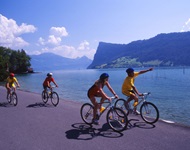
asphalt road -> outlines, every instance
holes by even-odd
[[[76,150],[125,150],[123,149],[132,150],[190,150],[190,127],[188,127],[176,124],[170,124],[160,121],[153,125],[147,124],[142,121],[139,116],[130,115],[129,118],[131,126],[121,133],[117,133],[111,130],[106,123],[106,119],[103,115],[98,126],[94,125],[91,127],[83,123],[80,117],[80,111],[81,103],[74,102],[61,99],[57,107],[52,106],[51,103],[44,105],[41,99],[41,95],[33,93],[17,90],[18,99],[19,99],[17,107],[8,104],[6,98],[6,91],[4,87],[0,87],[0,150]]]

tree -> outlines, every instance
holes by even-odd
[[[0,81],[2,81],[7,77],[8,73],[9,59],[11,52],[11,50],[0,46]]]
[[[0,45],[0,81],[2,81],[6,78],[9,73],[9,72],[18,73],[23,73],[27,72],[29,67],[31,66],[30,62],[31,58],[27,55],[23,49],[21,50],[16,51],[8,48],[2,47]]]
[[[31,58],[26,54],[24,50],[20,50],[16,51],[13,51],[10,58],[11,67],[11,71],[17,73],[22,73],[27,72],[29,67],[31,66],[30,62]]]

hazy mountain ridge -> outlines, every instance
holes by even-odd
[[[44,54],[36,55],[30,55],[31,59],[31,66],[34,70],[35,71],[42,71],[55,70],[72,69],[86,69],[92,61],[93,60],[91,60],[85,56],[84,56],[80,58],[73,59],[62,57],[62,56],[51,53],[42,53]]]
[[[152,38],[145,40],[140,40],[132,42],[128,44],[116,44],[100,42],[96,53],[92,62],[88,67],[89,69],[98,68],[104,68],[127,67],[131,66],[135,67],[150,66],[190,66],[190,58],[189,60],[190,52],[190,32],[182,32],[178,33],[160,34]]]

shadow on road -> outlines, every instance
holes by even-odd
[[[0,102],[0,107],[14,107],[16,106],[9,104],[11,103],[5,102],[1,103]]]
[[[123,134],[118,132],[115,132],[111,129],[109,127],[107,123],[105,124],[103,124],[102,128],[97,129],[92,126],[93,125],[89,125],[82,123],[77,123],[72,125],[73,129],[69,130],[64,133],[66,133],[66,137],[69,139],[84,140],[91,140],[96,137],[100,136],[108,138],[118,138],[122,136],[123,136]]]
[[[111,129],[107,123],[103,124],[101,128],[95,128],[91,125],[88,125],[84,123],[77,123],[72,125],[73,129],[69,130],[65,132],[68,139],[85,140],[92,140],[92,139],[97,137],[100,136],[108,138],[118,138],[123,136],[123,133],[119,132],[115,132]],[[126,130],[130,130],[134,128],[152,129],[156,127],[155,126],[154,124],[149,124],[145,122],[141,121],[140,121],[137,119],[130,119],[129,122],[128,126]]]
[[[153,124],[149,124],[145,122],[140,121],[137,119],[131,119],[129,120],[128,129],[136,128],[135,127],[146,129],[151,129],[155,128],[155,125]]]
[[[40,102],[40,103],[31,104],[26,107],[29,108],[34,108],[47,107],[55,107],[53,105],[42,103],[44,102]]]

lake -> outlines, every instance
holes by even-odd
[[[147,99],[154,103],[158,108],[160,112],[160,118],[167,120],[169,120],[190,126],[190,91],[190,68],[155,68],[153,71],[143,74],[137,77],[135,81],[135,85],[140,92],[151,92],[151,96]],[[123,81],[127,75],[124,69],[90,69],[88,70],[69,70],[53,71],[53,76],[55,80],[59,86],[59,88],[55,89],[63,100],[68,100],[82,102],[89,102],[87,95],[87,91],[91,86],[94,82],[103,72],[107,72],[110,76],[109,80],[111,85],[120,98],[126,98],[121,92],[121,88]],[[43,89],[42,84],[46,76],[47,72],[42,72],[40,73],[28,74],[16,76],[21,86],[21,89],[37,93],[41,93]],[[113,96],[105,87],[104,90],[109,96]],[[138,71],[147,68],[135,68],[135,71]]]

